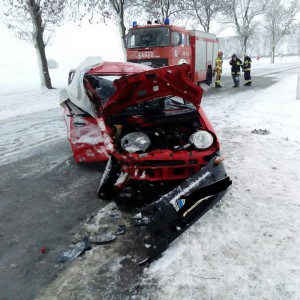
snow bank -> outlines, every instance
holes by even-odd
[[[205,104],[205,110],[219,135],[223,148],[227,170],[233,181],[233,185],[223,199],[222,205],[214,208],[171,245],[162,257],[145,270],[144,284],[147,286],[157,282],[157,290],[151,297],[155,299],[299,299],[300,291],[300,258],[298,254],[300,245],[300,237],[298,233],[300,226],[300,199],[300,176],[298,170],[300,151],[300,101],[295,100],[296,86],[296,74],[257,94],[252,91],[246,91],[243,96],[221,99]],[[255,128],[269,129],[270,135],[259,135],[250,133]]]
[[[37,112],[41,112],[60,107],[58,99],[59,99],[59,90],[36,89],[38,90],[28,92],[14,92],[7,94],[0,94],[0,120],[4,120],[23,115],[25,115]]]

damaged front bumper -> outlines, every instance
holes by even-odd
[[[164,195],[158,200],[148,205],[141,210],[139,214],[134,217],[134,223],[138,229],[138,233],[143,235],[142,239],[147,252],[147,256],[145,260],[149,262],[156,258],[167,249],[168,245],[192,225],[221,199],[225,194],[227,189],[232,183],[230,179],[227,175],[224,166],[220,157],[213,157],[209,163],[198,172],[168,193]]]

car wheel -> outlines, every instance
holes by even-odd
[[[119,167],[114,157],[110,156],[103,174],[102,175],[99,186],[98,191],[98,196],[102,198],[104,198],[113,197],[116,193],[115,188],[114,186],[118,178]]]

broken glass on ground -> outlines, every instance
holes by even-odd
[[[125,233],[126,226],[124,225],[118,225],[118,226],[117,230],[115,234],[117,235],[121,235]]]
[[[59,255],[57,259],[60,262],[64,262],[73,260],[77,257],[84,253],[86,251],[91,249],[92,248],[90,244],[89,238],[86,235],[83,239],[74,245],[71,245],[68,250],[64,251],[61,253]]]
[[[90,237],[90,242],[98,245],[102,245],[112,243],[116,238],[116,236],[114,234],[110,233],[105,233],[103,234],[95,235]]]

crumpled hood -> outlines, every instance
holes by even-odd
[[[190,65],[186,64],[178,65],[165,67],[151,70],[123,77],[114,81],[114,85],[117,89],[113,96],[105,104],[102,114],[104,118],[109,117],[120,112],[126,108],[143,102],[170,95],[181,97],[190,102],[198,109],[199,109],[201,101],[203,90],[191,81],[188,75],[191,70]]]

